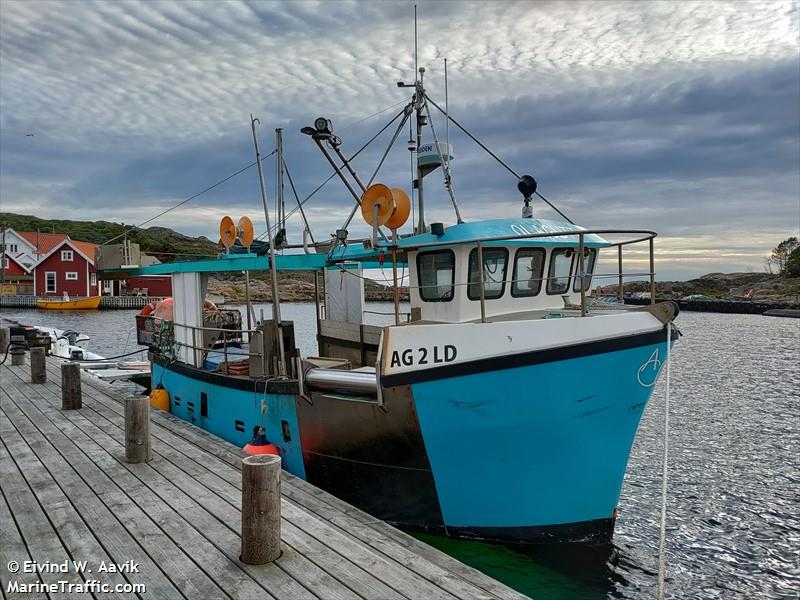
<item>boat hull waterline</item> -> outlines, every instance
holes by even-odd
[[[570,330],[561,344],[528,342],[526,351],[486,356],[495,334],[469,351],[460,346],[467,324],[441,325],[452,329],[452,336],[438,335],[437,340],[452,340],[465,361],[452,360],[435,368],[396,370],[382,375],[382,403],[347,399],[322,390],[302,396],[289,384],[279,388],[244,378],[230,378],[181,363],[153,362],[153,385],[160,382],[169,391],[171,412],[241,447],[251,439],[253,426],[264,426],[268,439],[280,447],[284,468],[381,519],[402,526],[460,537],[511,543],[537,543],[559,541],[606,543],[612,538],[617,504],[635,433],[666,356],[667,328],[649,313],[578,319],[543,320],[512,323],[517,330]],[[403,335],[426,335],[421,326],[384,329],[382,364],[389,365]],[[576,335],[576,323],[591,323],[590,330]],[[501,331],[510,323],[497,323],[494,329]]]

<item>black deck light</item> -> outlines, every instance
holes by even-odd
[[[536,191],[537,187],[537,183],[533,176],[527,175],[523,175],[519,180],[517,186],[519,191],[523,194],[524,200],[524,204],[522,212],[522,218],[531,218],[532,216],[531,198]]]
[[[307,127],[304,127],[300,130],[303,134],[311,136],[315,135],[317,131],[316,130],[315,128],[309,126],[305,126]]]
[[[332,123],[330,119],[323,117],[319,117],[315,120],[314,125],[318,134],[324,135],[328,135],[332,134]]]

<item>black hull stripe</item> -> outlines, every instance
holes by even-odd
[[[614,531],[615,519],[611,518],[556,525],[505,527],[461,527],[449,525],[445,528],[444,526],[421,526],[417,524],[390,521],[395,526],[445,535],[455,538],[516,545],[531,545],[561,543],[582,543],[600,545],[609,544],[612,540]]]
[[[498,356],[444,365],[428,369],[385,375],[381,378],[381,383],[384,388],[435,380],[546,363],[618,351],[661,343],[665,341],[664,329],[653,332],[621,337],[509,355]],[[673,329],[672,339],[677,340],[680,334]]]

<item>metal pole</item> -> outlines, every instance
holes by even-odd
[[[328,152],[321,143],[319,139],[315,138],[313,139],[321,151],[333,168],[335,172],[340,178],[357,203],[352,212],[351,215],[355,213],[355,211],[360,205],[361,200],[360,195],[356,193],[349,181],[345,177]],[[345,226],[349,223],[349,219]]]
[[[367,186],[365,186],[358,176],[356,172],[352,167],[349,161],[345,156],[338,145],[333,145],[333,148],[337,155],[342,161],[344,165],[348,170],[348,171],[360,187],[362,191],[366,191]]]
[[[276,159],[277,173],[277,184],[276,205],[279,211],[280,219],[276,224],[276,229],[279,231],[286,228],[285,219],[284,182],[283,181],[283,141],[281,128],[276,128],[276,143],[277,155]],[[284,240],[287,238],[284,235]]]
[[[252,330],[251,312],[252,308],[251,304],[249,288],[250,284],[249,270],[244,270],[245,278],[245,289],[246,307],[247,315],[246,317],[248,333],[248,342],[251,328]]]
[[[279,299],[277,275],[277,269],[275,255],[274,240],[269,240],[270,263],[272,290],[272,307],[273,319],[278,339],[279,357],[279,375],[284,376],[286,372]],[[251,113],[251,127],[254,141],[262,202],[266,221],[267,231],[271,231],[270,220],[262,165],[255,128],[255,124],[258,119],[254,119]]]
[[[580,283],[581,305],[581,317],[586,317],[585,278],[584,241],[584,233],[579,233],[579,269]]]
[[[481,243],[479,240],[476,245],[477,249],[478,266],[479,274],[480,307],[481,311],[481,322],[485,324],[485,298],[484,275],[483,252]]]
[[[622,257],[622,246],[621,243],[618,247],[618,278],[619,276],[618,285],[618,298],[620,303],[624,304],[623,274]]]
[[[649,244],[650,282],[650,286],[651,300],[650,305],[655,304],[655,279],[654,256],[654,238],[651,237],[649,240]]]
[[[395,324],[400,325],[399,295],[399,291],[397,273],[397,246],[398,240],[397,229],[392,229],[392,259],[393,281]]]
[[[423,117],[422,110],[422,105],[424,101],[424,96],[422,90],[422,81],[417,82],[417,103],[416,107],[417,115],[416,121],[417,129],[417,137],[416,141],[417,151],[416,160],[417,158],[416,170],[417,176],[416,180],[417,186],[418,216],[418,221],[416,233],[425,233],[424,204],[423,181],[423,175],[419,165],[419,149],[422,143],[422,121]]]
[[[463,223],[454,193],[452,187],[450,174],[448,165],[444,158],[439,145],[429,108],[427,105],[425,106],[434,141],[440,161],[442,162],[442,169],[444,170],[445,186],[447,190],[454,208],[458,224]],[[448,144],[447,153],[449,158],[449,146]]]
[[[316,332],[318,351],[318,355],[322,356],[322,351],[320,338],[321,330],[320,325],[321,317],[320,294],[320,288],[319,284],[318,271],[314,270],[314,288],[316,316]]]

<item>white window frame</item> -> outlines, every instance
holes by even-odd
[[[61,261],[64,262],[73,262],[74,260],[74,252],[71,250],[62,250],[61,253]]]
[[[93,286],[97,286],[97,277],[95,272],[91,272],[93,273],[90,273],[90,285]]]
[[[77,281],[78,279],[78,273],[76,272],[66,272],[65,275],[65,280],[70,281]]]
[[[8,270],[9,268],[10,270],[10,262],[8,257],[3,257],[4,269]]]
[[[44,283],[45,281],[45,293],[57,293],[57,272],[49,271],[51,272],[45,272]],[[49,275],[52,275],[52,279],[53,289],[50,289],[49,280]]]

